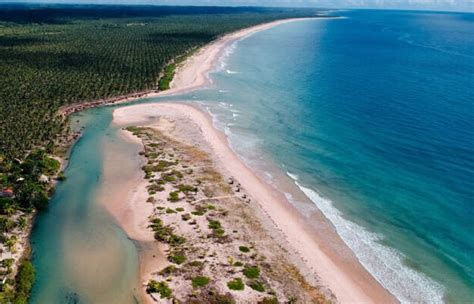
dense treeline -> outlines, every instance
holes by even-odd
[[[140,91],[156,89],[162,70],[174,57],[194,48],[202,46],[222,34],[255,24],[281,18],[308,15],[314,15],[315,11],[251,8],[207,8],[136,6],[132,7],[110,6],[50,6],[14,5],[9,4],[0,9],[0,152],[8,158],[21,157],[34,146],[53,146],[54,139],[64,126],[62,121],[54,115],[61,105],[78,102],[107,98]]]

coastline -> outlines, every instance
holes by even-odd
[[[199,49],[180,63],[176,69],[173,79],[168,90],[160,91],[153,89],[110,98],[71,104],[61,107],[58,112],[61,116],[66,117],[74,113],[82,111],[91,108],[102,106],[116,105],[133,101],[144,98],[151,98],[171,96],[188,92],[203,86],[207,85],[210,81],[207,75],[214,69],[216,62],[221,56],[226,47],[234,42],[253,34],[281,24],[297,21],[316,19],[338,18],[340,17],[322,16],[314,16],[316,17],[296,18],[291,18],[273,21],[242,29],[232,33],[220,37]]]
[[[121,125],[139,124],[144,122],[151,112],[160,115],[160,110],[171,109],[179,111],[200,127],[202,134],[212,149],[213,154],[221,169],[237,179],[256,201],[269,222],[265,228],[273,226],[273,234],[282,236],[282,245],[287,247],[290,252],[295,252],[303,263],[299,263],[300,269],[305,268],[304,273],[316,273],[321,283],[332,291],[340,302],[388,303],[398,301],[371,276],[337,234],[333,226],[329,232],[331,236],[321,239],[315,229],[306,223],[306,219],[289,203],[282,193],[276,193],[275,189],[256,176],[239,158],[231,149],[228,144],[225,136],[213,127],[210,117],[205,113],[191,106],[176,104],[159,104],[152,105],[148,104],[123,107],[114,111],[114,125]],[[171,89],[147,97],[153,97],[174,95],[196,89],[209,84],[208,73],[212,71],[226,47],[232,43],[256,32],[284,23],[308,18],[281,20],[239,31],[225,36],[205,47],[189,58],[177,69],[175,77],[171,84]],[[339,245],[326,246],[324,242],[332,241]],[[334,247],[340,247],[343,253],[334,251]],[[321,215],[318,220],[329,222]]]
[[[177,112],[183,115],[191,122],[198,125],[202,135],[211,148],[213,159],[224,174],[235,178],[242,186],[245,191],[257,202],[257,206],[261,212],[260,221],[264,222],[268,233],[279,241],[282,246],[289,252],[297,255],[295,262],[299,267],[301,272],[310,275],[317,275],[318,283],[326,287],[334,293],[338,301],[344,303],[350,302],[369,303],[389,303],[396,302],[392,295],[381,286],[362,266],[334,230],[325,232],[324,239],[320,238],[314,228],[306,223],[306,219],[291,205],[282,193],[278,193],[274,188],[257,177],[253,171],[247,167],[231,149],[228,144],[225,136],[213,127],[212,121],[209,115],[190,105],[166,103],[158,104],[136,105],[119,108],[114,111],[114,123],[119,125],[142,124],[149,116],[156,117],[164,113]],[[340,248],[340,252],[332,252],[325,242],[337,243]]]
[[[177,66],[173,80],[170,85],[170,89],[163,91],[159,91],[155,89],[137,92],[105,99],[94,100],[62,106],[58,111],[58,115],[64,118],[87,109],[104,106],[116,105],[135,101],[139,99],[169,96],[179,94],[196,89],[209,83],[207,75],[214,67],[216,62],[220,57],[225,48],[230,44],[249,35],[283,23],[307,19],[328,18],[334,18],[329,16],[316,16],[307,18],[293,18],[278,20],[249,27],[223,36],[197,50]],[[167,262],[163,255],[158,255],[163,251],[163,247],[157,244],[149,230],[144,225],[143,217],[141,227],[135,222],[140,220],[140,216],[136,216],[133,221],[125,219],[127,211],[131,211],[142,198],[139,190],[132,193],[122,192],[126,198],[121,197],[120,200],[128,205],[121,205],[126,209],[107,209],[119,222],[122,228],[126,231],[127,235],[132,235],[141,255],[145,257],[146,263],[140,263],[140,275],[144,281],[149,277],[152,270],[156,269],[157,265],[162,265]],[[64,171],[68,164],[70,152],[76,141],[81,138],[81,130],[75,130],[71,134],[67,134],[65,142],[61,143],[59,155],[52,156],[61,163],[60,172]],[[18,250],[16,254],[18,262],[30,259],[30,237],[37,214],[31,216],[27,228],[27,232],[21,233],[20,239],[17,244]],[[121,136],[126,140],[138,144],[137,138],[122,130]],[[146,187],[141,177],[137,180],[128,186]],[[144,293],[140,293],[138,296],[150,298]],[[20,264],[14,263],[15,272]],[[206,65],[202,64],[205,59]],[[141,215],[147,214],[144,211]]]

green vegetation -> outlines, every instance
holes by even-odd
[[[170,208],[167,208],[165,212],[166,212],[167,214],[176,213],[176,211]]]
[[[166,267],[159,272],[160,275],[169,275],[175,272],[176,268],[177,270],[176,266],[172,265],[170,265]]]
[[[162,242],[167,243],[172,246],[177,246],[185,243],[187,241],[184,237],[177,235],[173,233],[173,228],[169,226],[163,224],[162,220],[158,218],[157,218],[150,220],[150,224],[148,227],[152,229],[154,231],[154,235],[155,239]]]
[[[219,221],[215,220],[209,220],[208,228],[209,226],[209,228],[215,230],[213,229],[217,229],[221,228],[221,225]]]
[[[169,256],[169,260],[174,263],[179,265],[185,262],[186,260],[186,256],[182,253],[176,253]]]
[[[0,8],[0,96],[0,115],[2,122],[0,126],[0,150],[10,159],[21,158],[34,147],[43,146],[52,149],[59,139],[57,135],[67,127],[67,123],[55,114],[60,107],[69,104],[115,97],[144,91],[168,88],[174,74],[175,62],[184,59],[186,55],[223,34],[256,24],[283,18],[314,15],[314,10],[247,8],[131,6],[68,5],[2,4]]]
[[[35,271],[30,261],[26,260],[20,265],[16,278],[16,292],[15,299],[14,303],[19,304],[27,303],[28,298],[34,281],[35,275]]]
[[[170,84],[173,79],[176,67],[176,65],[174,64],[170,64],[165,67],[163,76],[159,81],[158,86],[160,90],[167,90],[170,88]]]
[[[56,160],[48,156],[46,152],[42,150],[36,150],[29,153],[22,163],[16,160],[10,161],[0,155],[0,173],[6,177],[0,183],[0,190],[4,188],[11,188],[14,195],[10,198],[1,198],[0,206],[4,211],[9,205],[27,211],[35,208],[40,209],[47,207],[50,187],[48,183],[42,178],[46,177],[47,181],[52,176],[58,173],[61,164]]]
[[[242,252],[246,253],[250,252],[250,249],[248,247],[244,246],[239,246],[239,250]]]
[[[279,302],[277,298],[275,297],[265,297],[265,298],[258,302],[258,304],[279,304]]]
[[[198,190],[197,188],[189,185],[181,184],[177,186],[178,190],[186,194],[189,192],[197,192]]]
[[[158,282],[154,280],[150,280],[148,284],[147,285],[147,290],[146,288],[147,293],[158,293],[160,294],[160,298],[171,298],[172,294],[172,290],[168,287],[168,284],[164,281]]]
[[[217,220],[209,220],[208,228],[212,229],[212,236],[215,237],[220,238],[224,236],[225,232],[225,231],[222,227],[220,222]]]
[[[228,288],[232,290],[244,290],[245,286],[241,278],[235,278],[227,283]]]
[[[208,277],[202,276],[197,276],[192,279],[192,285],[194,288],[206,286],[208,283],[209,285],[210,279]]]
[[[172,202],[176,202],[180,200],[179,196],[179,192],[175,191],[169,193],[168,201]]]
[[[191,212],[193,215],[200,216],[204,215],[207,211],[206,207],[202,206],[203,205],[199,205],[197,206],[196,206],[194,211]]]
[[[248,285],[253,289],[257,291],[262,292],[266,291],[264,286],[261,282],[257,281],[253,281]]]
[[[244,271],[243,269],[243,274],[248,278],[253,279],[258,278],[260,275],[260,270],[258,266],[245,266]]]

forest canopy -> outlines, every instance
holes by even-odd
[[[277,19],[315,15],[316,11],[305,9],[198,7],[83,5],[52,5],[0,4],[0,154],[7,158],[24,158],[28,152],[37,147],[52,147],[57,136],[65,127],[65,122],[56,115],[60,106],[67,104],[109,98],[137,92],[157,89],[162,72],[172,59],[209,42],[222,34],[253,25]]]

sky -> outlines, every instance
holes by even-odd
[[[233,6],[241,5],[250,6],[275,6],[308,7],[341,8],[379,8],[402,9],[417,9],[440,10],[474,11],[474,0],[0,0],[0,2],[21,2],[44,3],[84,3],[107,4],[145,4],[168,5],[210,5]]]

